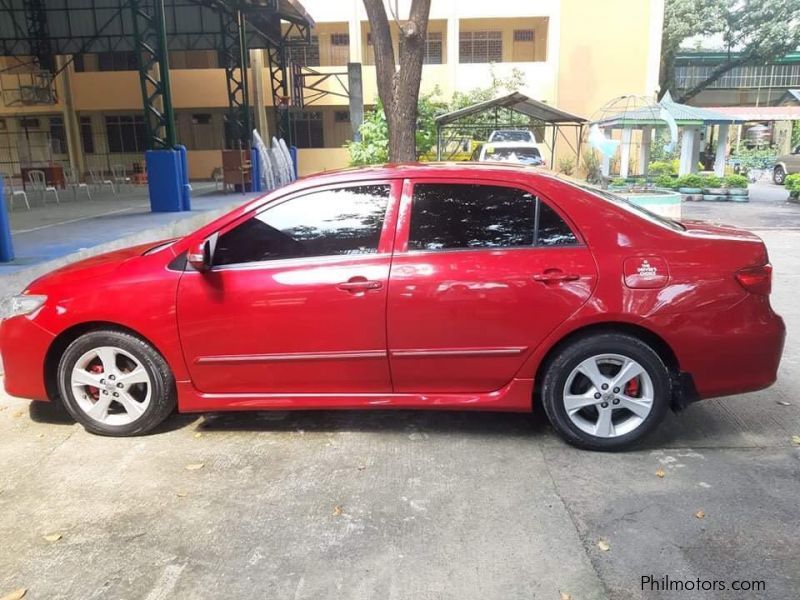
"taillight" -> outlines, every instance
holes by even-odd
[[[771,291],[772,271],[772,265],[768,263],[761,266],[744,268],[736,272],[735,277],[744,289],[754,294],[769,295]]]

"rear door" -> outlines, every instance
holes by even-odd
[[[387,327],[390,363],[395,392],[483,392],[499,389],[512,379],[526,358],[549,333],[587,301],[596,282],[596,267],[593,257],[573,226],[553,203],[537,196],[536,191],[496,181],[473,183],[455,180],[419,180],[405,182],[389,284]]]

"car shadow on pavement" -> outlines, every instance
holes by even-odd
[[[301,431],[308,432],[407,432],[448,433],[529,437],[548,435],[549,427],[545,416],[539,414],[463,411],[383,410],[315,410],[311,411],[272,411],[207,413],[197,425],[197,430],[205,433],[236,431],[287,432]]]

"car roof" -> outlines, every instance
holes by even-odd
[[[494,148],[509,148],[507,147],[516,148],[538,148],[538,143],[525,141],[519,140],[521,141],[511,141],[491,142],[487,142],[486,146],[490,146]]]
[[[510,178],[516,180],[529,177],[546,178],[550,180],[557,180],[554,174],[545,173],[540,170],[524,165],[511,163],[491,163],[467,161],[452,161],[448,162],[433,162],[386,164],[363,167],[351,167],[310,175],[299,179],[298,183],[303,182],[319,184],[344,182],[360,178],[367,179],[382,179],[432,177],[485,177],[491,179],[493,175],[502,178]]]

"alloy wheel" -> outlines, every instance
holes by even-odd
[[[580,430],[590,435],[602,438],[613,438],[627,434],[638,428],[650,414],[654,401],[654,386],[651,378],[643,366],[636,361],[620,354],[598,354],[585,359],[572,370],[565,383],[563,394],[564,407],[569,418]]]
[[[101,346],[87,351],[77,360],[70,376],[71,389],[78,406],[89,418],[106,425],[125,425],[135,422],[144,414],[150,403],[153,387],[149,374],[140,361],[127,351],[111,346]]]

